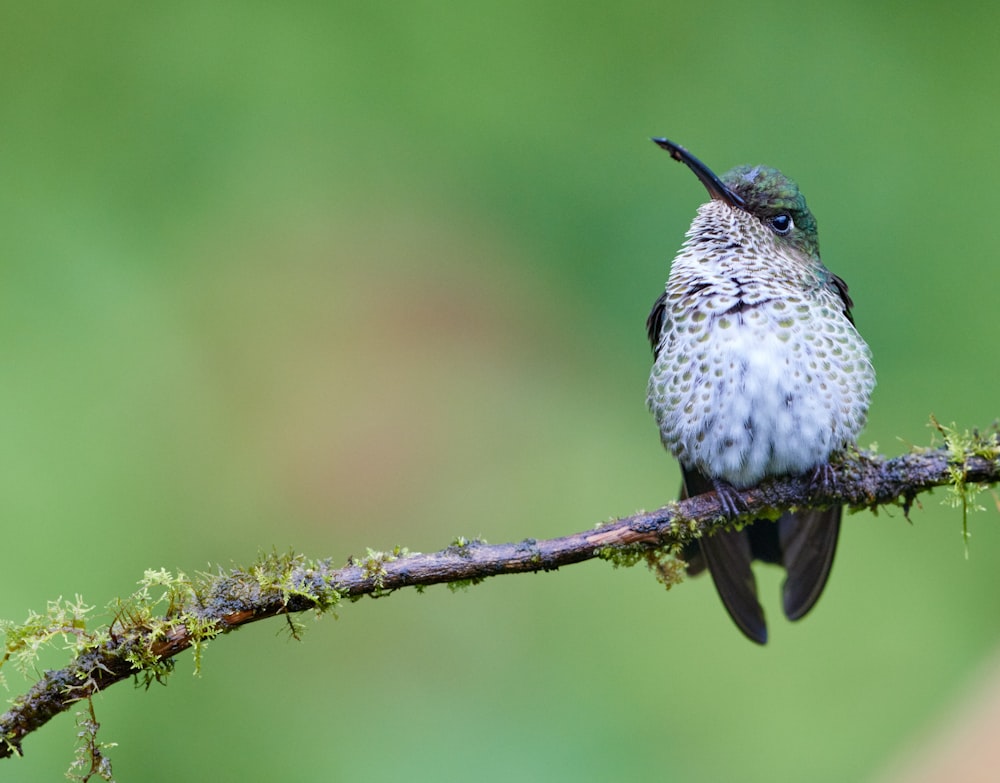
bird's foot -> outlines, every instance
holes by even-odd
[[[831,464],[826,463],[817,466],[813,471],[809,481],[809,487],[811,495],[829,495],[835,493],[837,484],[835,471]]]
[[[722,479],[713,479],[712,483],[718,497],[723,514],[727,519],[732,520],[747,511],[748,507],[738,490],[728,482]]]

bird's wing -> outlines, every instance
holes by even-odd
[[[852,309],[854,305],[852,299],[849,294],[848,287],[845,281],[837,275],[831,273],[831,282],[836,292],[842,301],[844,308],[843,310],[844,314],[853,325],[854,323]]]
[[[666,303],[666,292],[664,292],[656,300],[648,317],[646,322],[647,334],[655,357],[658,357],[660,338],[665,317]]]

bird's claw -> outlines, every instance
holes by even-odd
[[[730,520],[734,519],[742,513],[746,512],[748,508],[741,494],[729,483],[721,479],[717,479],[712,482],[717,494],[723,515]]]
[[[815,468],[810,478],[809,487],[811,495],[828,495],[833,494],[836,490],[836,476],[834,468],[828,463],[823,463]]]

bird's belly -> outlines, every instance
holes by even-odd
[[[717,326],[694,339],[667,339],[650,377],[649,404],[657,419],[664,445],[685,465],[713,478],[722,478],[737,487],[751,486],[767,476],[801,473],[827,461],[832,453],[853,442],[864,424],[870,391],[874,380],[864,343],[847,321],[833,329],[780,330],[762,318],[748,323],[732,319],[727,329]]]

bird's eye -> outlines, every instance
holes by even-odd
[[[768,218],[769,225],[776,234],[785,235],[789,233],[793,227],[793,222],[791,216],[785,213],[781,213]]]

